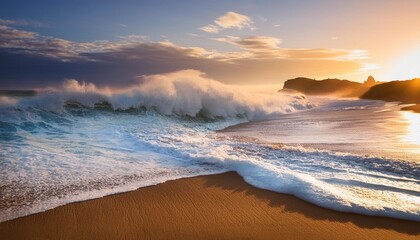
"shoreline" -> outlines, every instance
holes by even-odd
[[[226,173],[171,180],[157,185],[140,188],[134,191],[109,195],[101,198],[72,203],[43,212],[0,223],[0,235],[7,239],[146,239],[212,239],[241,238],[264,239],[277,238],[281,236],[286,239],[418,239],[420,232],[419,222],[382,217],[366,216],[353,213],[345,213],[319,207],[290,195],[260,189],[248,184],[235,171]]]

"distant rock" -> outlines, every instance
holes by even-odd
[[[287,80],[284,84],[284,89],[290,89],[301,92],[308,95],[325,95],[343,97],[359,97],[369,90],[369,88],[377,83],[371,75],[364,84],[347,80],[334,79],[330,79],[318,80],[300,77],[298,78]]]
[[[378,82],[370,75],[364,83],[353,82],[348,80],[332,79],[317,80],[301,77],[288,80],[284,83],[284,91],[292,90],[301,92],[307,95],[322,95],[342,97],[359,97],[363,99],[381,100],[388,101],[394,101],[411,104],[416,104],[416,105],[402,108],[405,110],[409,110],[417,112],[420,112],[420,78],[416,78],[411,80],[386,82]]]
[[[365,82],[363,83],[366,85],[373,86],[377,84],[376,80],[372,77],[374,76],[369,76]]]
[[[401,102],[406,103],[420,104],[420,78],[415,78],[417,79],[402,81],[395,81],[384,83],[372,87],[365,93],[360,97],[364,99],[369,99],[389,101],[397,101]]]

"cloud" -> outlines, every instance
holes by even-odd
[[[254,50],[255,49],[260,49],[264,50],[271,49],[279,49],[279,45],[281,42],[281,40],[277,38],[266,36],[252,36],[240,39],[234,42],[241,46],[245,48]]]
[[[4,25],[0,25],[0,48],[5,48],[12,49],[16,52],[37,55],[41,55],[51,57],[58,58],[62,60],[69,60],[73,58],[80,58],[79,53],[83,51],[84,45],[83,43],[78,43],[62,39],[42,36],[36,33],[32,32],[15,29]]]
[[[120,39],[125,42],[144,42],[148,40],[149,40],[149,36],[143,35],[128,35],[124,36],[119,36],[119,40]]]
[[[0,19],[0,25],[15,26],[22,26],[39,27],[46,27],[49,25],[39,22],[40,21],[25,20],[21,19],[17,20],[4,19]]]
[[[281,24],[276,24],[272,26],[275,27],[277,28],[281,26]]]
[[[226,13],[222,16],[216,19],[215,22],[218,25],[223,28],[233,28],[242,29],[246,27],[252,27],[253,22],[250,17],[236,13],[231,11]]]
[[[354,50],[332,49],[327,48],[307,49],[304,48],[300,49],[290,49],[280,47],[281,39],[268,36],[250,36],[242,38],[230,36],[219,38],[213,38],[213,40],[224,42],[240,47],[243,51],[242,56],[246,56],[247,58],[264,59],[273,59],[277,58],[279,59],[312,60],[359,60],[368,58],[368,53],[364,50]]]
[[[42,36],[36,33],[27,31],[19,30],[8,26],[0,25],[0,48],[7,48],[12,49],[16,52],[54,58],[56,58],[62,61],[72,61],[77,59],[92,60],[87,57],[87,53],[108,51],[130,45],[148,41],[150,37],[142,35],[135,35],[119,36],[119,41],[115,42],[107,41],[81,42],[76,42],[58,38]]]
[[[14,29],[9,27],[0,25],[0,48],[7,49],[11,49],[16,53],[36,55],[46,57],[55,58],[61,61],[77,61],[75,60],[96,61],[101,60],[101,56],[107,53],[113,53],[114,57],[117,57],[128,49],[141,49],[145,52],[137,55],[137,51],[129,52],[125,55],[128,59],[139,58],[145,58],[148,54],[158,52],[163,49],[168,50],[168,53],[182,52],[182,54],[186,56],[207,59],[219,59],[223,61],[223,54],[219,52],[198,47],[184,47],[178,46],[168,41],[152,42],[148,36],[140,35],[135,35],[119,36],[119,41],[113,41],[75,42],[57,38],[42,36],[36,33]]]
[[[214,40],[224,42],[238,46],[244,50],[247,53],[248,57],[257,58],[285,58],[283,51],[280,47],[281,40],[277,38],[266,36],[251,36],[243,38],[228,36],[224,38],[214,38]]]
[[[36,33],[22,30],[18,30],[5,25],[0,25],[0,40],[1,42],[8,41],[12,39],[32,39],[38,36]]]
[[[297,59],[321,59],[342,60],[357,60],[368,59],[367,51],[363,50],[350,50],[338,49],[320,48],[315,49],[284,49],[285,54],[290,58]]]
[[[249,27],[252,28],[253,21],[252,21],[250,17],[234,12],[228,12],[222,16],[217,18],[214,22],[218,25],[223,28],[234,28],[241,29],[245,27]]]
[[[215,21],[214,19],[214,24],[209,24],[201,28],[200,29],[200,30],[211,33],[217,33],[223,29],[229,29],[233,28],[238,29],[242,29],[247,27],[251,29],[255,29],[254,25],[253,27],[253,22],[251,18],[245,15],[240,14],[235,12],[230,11],[223,14],[225,15],[218,17]]]
[[[281,39],[267,36],[254,36],[242,37],[226,36],[215,40],[228,43],[236,46],[238,50],[225,52],[212,49],[197,47],[180,46],[168,41],[154,42],[142,35],[131,35],[120,38],[116,41],[76,42],[58,38],[43,36],[37,33],[19,30],[8,26],[0,26],[0,33],[0,83],[0,88],[33,88],[48,85],[52,86],[60,84],[63,79],[77,79],[82,81],[91,82],[100,87],[107,86],[118,88],[135,84],[139,75],[158,74],[186,69],[194,69],[207,73],[209,77],[227,83],[247,84],[280,82],[298,75],[314,77],[328,77],[356,71],[364,66],[360,61],[367,57],[367,52],[362,50],[347,50],[320,48],[316,49],[290,49],[281,47]]]
[[[202,27],[201,26],[200,30],[210,33],[218,33],[221,29],[218,27],[214,25],[210,24],[207,25]]]

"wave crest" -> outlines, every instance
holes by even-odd
[[[274,88],[271,92],[257,92],[237,86],[227,85],[206,77],[204,73],[196,70],[183,70],[171,73],[142,76],[138,77],[139,83],[132,87],[114,92],[106,88],[100,89],[91,83],[81,83],[74,79],[66,80],[60,88],[46,91],[34,98],[21,100],[17,105],[21,107],[37,107],[47,110],[58,111],[62,110],[64,105],[70,103],[74,106],[78,105],[91,108],[100,107],[110,108],[117,110],[137,109],[141,108],[154,109],[163,114],[168,115],[174,114],[194,117],[204,112],[209,117],[229,117],[244,116],[250,120],[259,120],[271,118],[285,113],[312,108],[313,106],[303,94],[289,93],[277,93]]]

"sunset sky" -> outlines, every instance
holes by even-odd
[[[230,84],[280,84],[287,79],[302,76],[319,79],[336,77],[363,82],[369,74],[382,81],[420,77],[420,0],[364,0],[342,1],[332,0],[302,1],[144,1],[25,1],[15,0],[0,2],[0,89],[22,89],[56,85],[67,79],[91,82],[99,86],[123,87],[135,84],[142,75],[158,74],[193,68],[205,73],[211,78]]]

